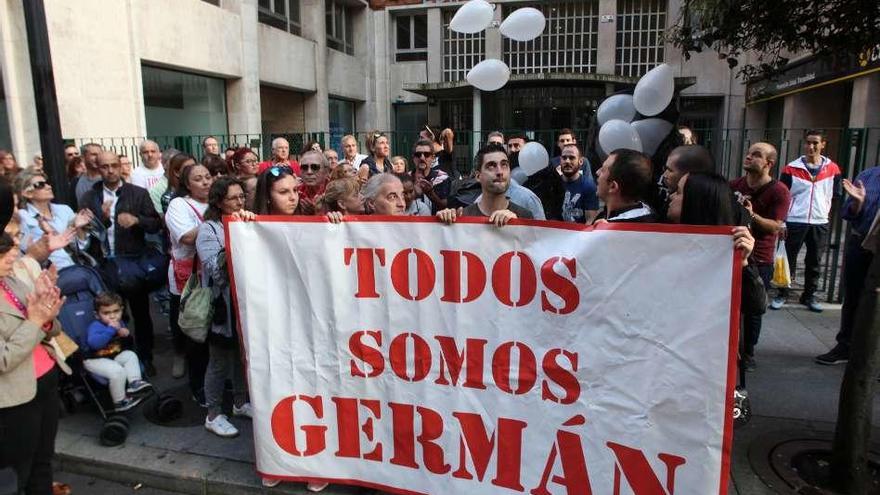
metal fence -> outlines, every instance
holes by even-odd
[[[763,128],[759,129],[694,129],[700,143],[710,149],[716,160],[716,170],[730,179],[742,174],[742,162],[748,147],[757,142],[769,142],[777,148],[779,155],[778,164],[772,173],[777,177],[783,164],[802,156],[804,147],[804,129],[798,128],[776,129]],[[828,144],[824,153],[839,164],[845,177],[853,178],[866,168],[880,164],[880,128],[836,128],[826,129]],[[319,143],[322,148],[334,148],[342,157],[341,140],[344,134],[325,132],[288,132],[290,133],[213,135],[220,143],[221,150],[242,146],[250,148],[262,158],[271,157],[271,141],[279,136],[289,140],[292,155],[296,156],[312,141]],[[837,204],[833,210],[828,248],[823,257],[822,283],[820,287],[829,302],[841,301],[840,280],[843,247],[847,225],[841,220]],[[455,135],[454,154],[457,168],[464,174],[470,173],[473,167],[473,159],[480,144],[485,142],[489,131],[458,130]],[[141,164],[138,148],[144,137],[86,137],[66,140],[77,145],[93,142],[101,145],[106,149],[129,156],[134,164]],[[162,149],[173,148],[201,158],[204,135],[183,136],[150,136]],[[412,147],[418,139],[419,129],[407,132],[382,132],[388,137],[392,154],[404,156],[409,163]],[[541,142],[552,155],[558,154],[556,140],[558,130],[552,129],[522,131],[500,129],[505,135],[524,134],[529,140]],[[588,148],[594,147],[595,131],[590,129],[573,129],[576,139]],[[368,153],[366,144],[372,133],[360,132],[352,134],[358,139],[360,153]]]

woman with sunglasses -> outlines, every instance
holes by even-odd
[[[208,412],[205,422],[205,428],[216,435],[226,438],[237,436],[239,431],[221,411],[226,380],[231,379],[233,395],[233,416],[252,417],[250,404],[247,400],[243,371],[240,356],[237,323],[232,311],[230,288],[225,252],[225,233],[222,217],[228,215],[249,220],[255,215],[244,210],[245,198],[244,184],[238,179],[230,177],[221,177],[214,182],[210,189],[207,209],[204,215],[205,221],[200,225],[196,241],[196,247],[201,265],[201,281],[203,287],[211,286],[214,305],[213,321],[207,339],[209,347],[209,360],[204,382]]]
[[[178,324],[181,293],[190,276],[195,272],[196,239],[200,225],[204,220],[204,214],[208,206],[208,195],[213,180],[208,169],[202,165],[196,164],[182,168],[176,196],[170,203],[165,217],[165,221],[171,243],[171,261],[168,272],[170,299],[169,322],[172,332],[177,360],[183,353],[189,370],[189,384],[194,400],[204,407],[204,377],[208,362],[208,349],[207,344],[196,342],[183,334]],[[179,364],[175,363],[173,374],[183,369]]]
[[[389,172],[392,168],[389,157],[391,153],[388,138],[384,134],[376,132],[372,134],[371,155],[362,161],[359,170],[359,174],[366,174],[368,178],[380,173]]]
[[[91,210],[86,208],[75,214],[67,205],[52,203],[54,196],[53,187],[47,182],[47,176],[42,173],[22,172],[16,182],[20,205],[18,213],[21,230],[22,250],[27,251],[32,245],[45,236],[51,240],[49,259],[58,271],[77,264],[71,254],[86,248],[89,240],[87,233],[89,225],[94,216]],[[78,239],[74,245],[74,238]],[[66,249],[70,245],[70,252]]]
[[[255,214],[262,215],[290,215],[301,214],[299,206],[299,195],[300,181],[289,166],[277,165],[267,169],[258,177],[253,208]]]

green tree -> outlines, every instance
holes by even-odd
[[[676,25],[668,34],[669,40],[683,51],[686,58],[692,53],[706,49],[713,50],[733,68],[740,66],[740,77],[747,78],[769,74],[785,65],[790,54],[808,53],[818,55],[855,55],[880,41],[880,2],[876,0],[682,0],[681,13]],[[753,54],[753,58],[746,60],[747,54]]]

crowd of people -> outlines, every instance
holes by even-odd
[[[733,243],[768,294],[777,242],[784,239],[792,269],[802,244],[807,243],[806,278],[800,302],[815,312],[823,310],[816,299],[818,265],[828,233],[829,212],[841,185],[849,195],[842,212],[854,227],[847,248],[845,302],[838,347],[816,360],[829,365],[846,361],[855,308],[871,254],[859,246],[877,212],[880,175],[874,167],[854,181],[840,180],[840,168],[822,154],[827,139],[821,131],[807,131],[805,155],[782,168],[780,180],[771,176],[779,156],[771,143],[752,143],[743,162],[744,175],[732,182],[717,174],[711,153],[684,131],[660,164],[642,152],[617,149],[593,165],[569,128],[557,133],[555,156],[544,170],[528,175],[519,166],[518,153],[529,140],[522,134],[490,133],[474,159],[472,171],[464,173],[456,167],[453,129],[437,132],[426,125],[407,156],[393,154],[386,134],[371,132],[363,154],[355,136],[344,136],[339,151],[309,141],[294,155],[285,137],[271,141],[271,155],[264,161],[252,147],[229,148],[222,153],[216,137],[204,138],[200,158],[147,141],[140,144],[140,165],[96,143],[64,147],[68,183],[52,184],[38,162],[22,170],[9,152],[0,151],[0,164],[7,181],[1,181],[0,203],[0,220],[10,220],[0,241],[0,333],[4,339],[0,354],[0,432],[0,467],[12,464],[26,493],[44,493],[51,482],[51,458],[57,419],[56,393],[59,372],[70,372],[52,340],[61,329],[56,318],[64,302],[56,281],[81,263],[98,269],[109,289],[95,298],[95,318],[83,347],[86,370],[107,378],[116,411],[132,409],[157,372],[187,378],[193,399],[206,409],[205,429],[221,437],[235,437],[239,430],[221,408],[224,385],[229,379],[233,390],[233,417],[251,417],[239,351],[238,331],[231,301],[222,217],[229,215],[248,221],[259,215],[322,215],[332,222],[344,222],[348,215],[435,216],[448,225],[463,217],[481,217],[500,227],[517,218],[592,224],[637,222],[732,226]],[[182,293],[193,274],[212,293],[213,317],[204,343],[192,338],[178,325]],[[167,290],[174,359],[170,370],[157,370],[153,358],[154,336],[150,292]],[[744,306],[742,366],[752,371],[764,307]],[[782,308],[788,295],[784,288],[772,299],[771,308]],[[56,203],[54,190],[66,189],[70,204]],[[319,492],[326,484],[310,483],[308,489]],[[280,480],[264,479],[272,487]]]

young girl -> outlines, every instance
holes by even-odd
[[[140,403],[142,398],[131,395],[152,387],[150,384],[142,379],[140,363],[136,354],[132,350],[123,350],[123,340],[131,336],[122,319],[123,301],[119,295],[111,292],[104,292],[96,297],[95,302],[96,320],[92,322],[87,331],[87,341],[86,358],[83,363],[86,370],[109,380],[109,391],[115,407],[114,412],[127,411]]]

